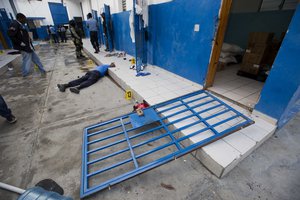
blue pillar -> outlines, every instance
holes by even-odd
[[[283,112],[289,112],[285,109],[294,107],[291,105],[291,99],[295,104],[298,100],[294,97],[300,84],[300,62],[299,58],[300,52],[300,3],[298,5],[280,49],[272,67],[272,69],[263,89],[261,94],[261,98],[255,108],[257,110],[276,119],[281,123]]]

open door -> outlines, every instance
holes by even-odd
[[[217,33],[216,33],[212,50],[212,52],[209,67],[207,76],[204,88],[207,88],[213,85],[217,68],[218,60],[220,56],[222,46],[227,26],[229,17],[230,10],[232,2],[232,0],[223,0],[222,3],[219,17],[219,21]]]
[[[141,68],[143,64],[147,64],[147,52],[147,47],[145,39],[145,30],[143,18],[143,13],[144,15],[146,11],[142,10],[146,7],[144,6],[148,6],[146,1],[142,0],[133,0],[133,8],[134,20],[135,40],[135,49],[136,65],[136,69],[137,73],[141,71]],[[139,8],[140,11],[137,11],[136,7],[140,7]]]
[[[297,4],[297,0],[292,0],[294,3],[286,1],[271,1],[275,3],[270,5],[268,0],[258,1],[253,1],[247,6],[239,0],[223,0],[221,5],[218,28],[216,32],[215,38],[211,55],[210,62],[205,84],[205,88],[219,96],[252,111],[260,98],[260,95],[266,81],[271,73],[274,61],[276,57],[295,11]]]
[[[108,45],[107,49],[108,48],[110,52],[113,51],[113,46],[112,29],[112,24],[110,10],[110,6],[106,5],[104,5],[105,17],[105,21],[107,29],[107,35]]]

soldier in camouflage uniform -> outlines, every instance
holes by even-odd
[[[71,20],[69,23],[70,27],[70,31],[73,38],[73,41],[75,45],[76,49],[76,55],[78,59],[80,58],[84,58],[84,57],[81,52],[83,48],[82,37],[83,33],[82,35],[82,30],[76,26],[76,24],[74,20]]]

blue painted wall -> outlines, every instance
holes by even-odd
[[[113,34],[113,40],[115,49],[122,51],[124,51],[131,55],[135,55],[135,45],[131,40],[130,33],[129,20],[129,16],[130,12],[128,11],[124,12],[118,13],[115,14],[112,14]]]
[[[0,8],[0,30],[5,40],[8,47],[11,48],[12,48],[12,44],[10,39],[7,33],[7,31],[12,20],[9,18],[5,9],[6,8]],[[3,49],[4,47],[2,46],[1,48]]]
[[[83,21],[82,21],[84,36],[82,37],[86,37],[89,38],[90,36],[89,29],[88,31],[87,25],[85,20]]]
[[[49,35],[47,31],[47,26],[41,26],[40,28],[36,28],[37,36],[38,34],[38,39],[40,39],[44,40],[49,39]]]
[[[255,109],[272,117],[279,120],[284,112],[285,112],[288,105],[295,93],[300,84],[300,61],[299,57],[300,53],[300,4],[299,4],[290,24],[289,29],[286,35],[273,65],[273,67],[269,76],[262,91],[260,100],[256,106]]]
[[[280,128],[282,127],[291,119],[300,111],[300,86],[299,86],[289,103],[284,112],[281,116],[278,123],[278,127]]]
[[[198,83],[204,84],[207,72],[212,45],[212,41],[216,30],[216,24],[220,7],[220,0],[214,1],[205,1],[191,0],[187,1],[183,0],[173,0],[172,2],[154,5],[149,6],[149,26],[147,30],[148,34],[148,39],[147,43],[148,51],[147,55],[149,64],[153,64]],[[135,55],[135,47],[130,38],[129,15],[129,11],[118,13],[112,15],[114,45],[116,50],[123,50],[132,55]],[[200,32],[194,32],[194,24],[200,24]]]
[[[250,32],[274,32],[276,37],[279,38],[282,32],[286,31],[293,16],[295,10],[290,10],[286,11],[272,11],[266,12],[244,13],[231,13],[229,19],[227,29],[224,40],[225,42],[230,43],[237,44],[243,48],[247,47],[248,38]]]
[[[149,17],[149,30],[148,53],[148,62],[151,64],[157,65],[167,70],[184,77],[197,83],[204,84],[207,72],[212,45],[212,41],[214,37],[220,6],[220,0],[210,1],[188,0],[175,0],[168,3],[153,5],[149,7],[150,16]],[[200,24],[200,32],[194,32],[194,24]]]

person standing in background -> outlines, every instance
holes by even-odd
[[[60,29],[61,35],[61,42],[65,42],[66,43],[67,42],[66,35],[66,28],[62,25]]]
[[[51,36],[54,41],[54,43],[59,43],[56,31],[54,27],[54,26],[51,25],[49,29],[50,31]]]
[[[58,25],[56,31],[57,29],[58,41],[59,43],[59,40],[62,40],[61,29],[61,25]]]
[[[93,53],[98,53],[99,51],[98,33],[98,24],[97,20],[96,20],[92,18],[92,14],[90,13],[88,13],[87,17],[88,19],[86,23],[90,33],[90,37],[91,45],[92,43],[94,50],[95,48],[95,52]]]

